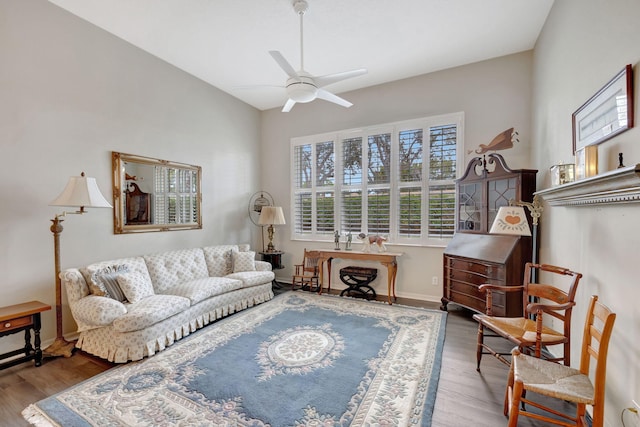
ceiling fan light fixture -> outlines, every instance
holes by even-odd
[[[289,98],[297,103],[307,103],[312,101],[317,98],[318,88],[311,82],[307,82],[303,80],[293,82],[287,85],[287,94]]]

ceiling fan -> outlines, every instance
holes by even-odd
[[[296,103],[307,103],[319,98],[342,106],[347,108],[352,106],[352,103],[324,89],[325,86],[350,78],[362,75],[367,73],[367,69],[360,69],[320,76],[314,76],[304,70],[303,20],[304,15],[308,8],[308,4],[306,0],[293,0],[293,8],[300,18],[300,70],[296,71],[279,51],[269,51],[269,53],[288,76],[285,86],[288,98],[281,112],[289,112]]]

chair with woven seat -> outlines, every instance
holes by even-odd
[[[591,298],[585,322],[579,370],[573,368],[522,354],[514,348],[505,396],[504,414],[509,416],[508,427],[516,427],[520,415],[559,425],[587,426],[586,413],[586,405],[593,406],[591,427],[602,427],[604,420],[604,404],[607,352],[616,314],[598,301],[598,297],[594,295]],[[575,415],[565,414],[524,397],[527,390],[540,395],[575,403]],[[541,410],[537,412],[531,412],[519,408],[521,402]],[[546,414],[552,414],[563,419],[552,418]],[[594,364],[592,371],[591,367],[592,357]],[[593,382],[589,376],[593,372]]]
[[[497,351],[485,342],[485,338],[500,338],[508,340],[517,346],[520,352],[556,362],[562,362],[568,366],[570,362],[571,318],[572,309],[575,304],[575,296],[582,274],[570,270],[566,268],[545,264],[526,263],[522,286],[503,286],[487,284],[479,286],[479,290],[486,293],[487,314],[476,314],[472,317],[478,322],[477,347],[477,371],[480,371],[480,365],[483,354],[491,354],[507,365],[511,363],[504,357],[512,352]],[[514,292],[522,290],[523,300],[523,317],[504,317],[492,316],[493,292]],[[532,282],[532,277],[540,277],[541,272],[545,272],[570,277],[570,282],[567,292],[548,284]],[[562,322],[562,328],[555,329],[543,324],[543,315],[551,316]],[[560,345],[564,346],[562,357],[557,357],[547,350],[547,346]],[[533,271],[538,274],[532,276]]]
[[[292,290],[294,290],[298,287],[304,290],[319,291],[319,268],[318,264],[320,256],[319,251],[309,251],[305,249],[302,264],[295,264],[295,273],[292,278]]]

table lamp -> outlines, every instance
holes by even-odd
[[[268,234],[269,242],[267,246],[267,252],[274,252],[275,248],[273,244],[274,229],[273,225],[282,225],[286,224],[282,208],[280,207],[268,206],[264,206],[261,211],[259,221],[259,225],[268,225]]]

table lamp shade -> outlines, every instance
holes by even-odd
[[[282,208],[283,207],[264,206],[261,211],[259,221],[259,225],[281,225],[286,224],[285,219]]]
[[[527,236],[531,236],[531,232],[523,206],[501,206],[499,210],[490,230],[490,234],[501,234]]]
[[[59,196],[50,203],[50,206],[88,207],[106,207],[111,208],[112,206],[104,197],[98,187],[95,178],[86,177],[83,172],[81,176],[71,176],[65,188]]]

